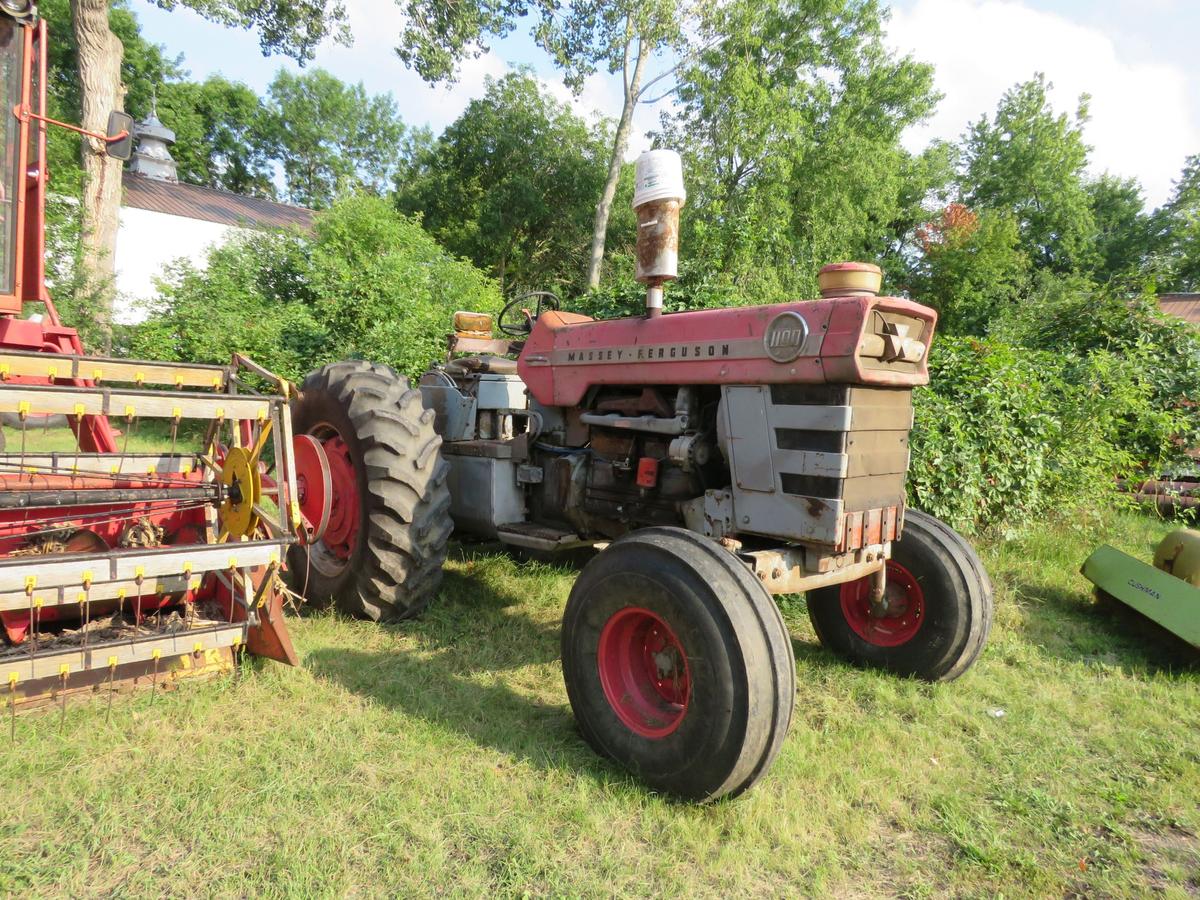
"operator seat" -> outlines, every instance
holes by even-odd
[[[447,360],[444,366],[445,371],[452,376],[462,376],[482,374],[517,375],[517,361],[505,356],[519,349],[511,341],[492,338],[493,319],[489,314],[461,311],[456,311],[453,318],[454,332],[449,336],[447,344]],[[473,354],[464,356],[455,356],[462,353]]]

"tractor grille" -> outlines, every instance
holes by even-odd
[[[841,553],[896,538],[902,515],[912,419],[910,389],[845,385],[780,384],[723,386],[722,445],[731,467],[735,520],[738,531],[829,545]]]

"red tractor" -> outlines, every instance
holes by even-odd
[[[930,680],[953,680],[969,667],[984,647],[992,617],[992,591],[972,547],[948,526],[904,505],[914,387],[928,382],[927,357],[936,312],[907,299],[876,296],[881,278],[877,267],[842,263],[821,271],[821,300],[661,315],[662,284],[674,275],[682,187],[677,162],[657,151],[638,162],[639,278],[648,285],[646,316],[602,321],[560,310],[555,297],[542,293],[510,301],[495,323],[506,339],[493,339],[490,316],[459,312],[447,361],[431,366],[416,391],[388,369],[357,362],[330,366],[308,377],[293,408],[293,422],[324,446],[335,521],[311,550],[293,550],[294,572],[311,553],[310,599],[336,598],[345,611],[381,620],[417,614],[434,594],[450,530],[544,555],[585,547],[602,548],[582,569],[567,603],[562,625],[562,663],[568,695],[582,734],[594,748],[665,792],[700,801],[743,792],[765,773],[787,733],[796,689],[792,643],[771,594],[806,593],[810,617],[822,643],[853,662]]]

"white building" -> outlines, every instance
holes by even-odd
[[[162,276],[165,265],[183,257],[202,268],[208,249],[236,231],[263,226],[312,228],[312,212],[307,209],[179,182],[169,149],[175,134],[153,115],[137,125],[138,146],[123,179],[123,196],[114,262],[116,293],[114,316],[117,322],[133,324],[146,318],[145,303],[158,295],[153,280]]]

